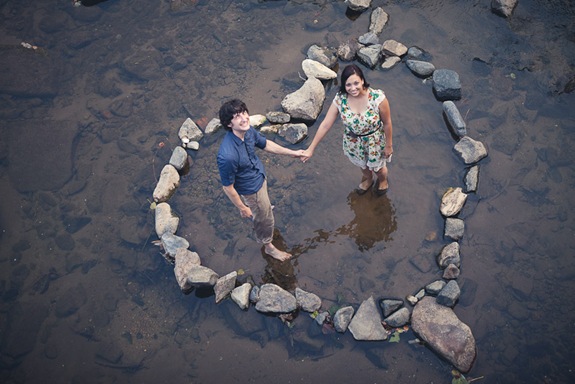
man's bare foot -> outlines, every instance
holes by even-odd
[[[290,259],[292,255],[286,252],[280,250],[276,248],[273,244],[269,243],[265,245],[265,253],[273,258],[278,260],[280,261],[284,261]]]

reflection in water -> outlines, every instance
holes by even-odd
[[[334,232],[335,235],[346,235],[354,239],[360,251],[367,251],[373,247],[377,242],[392,240],[391,234],[397,229],[397,222],[395,216],[395,209],[391,206],[391,202],[387,196],[382,196],[378,198],[368,199],[353,192],[348,195],[347,201],[355,215],[354,219],[349,223],[338,228]]]
[[[397,230],[397,223],[395,213],[395,209],[387,195],[376,197],[369,194],[360,196],[354,191],[349,194],[347,198],[347,202],[355,216],[349,223],[343,225],[332,231],[326,231],[322,229],[315,230],[316,236],[306,239],[304,245],[297,246],[291,251],[293,255],[297,257],[310,249],[315,249],[319,243],[334,243],[333,237],[341,236],[345,236],[353,239],[361,252],[369,251],[377,242],[394,240],[390,235]]]
[[[293,291],[297,286],[297,280],[292,262],[288,261],[280,261],[266,254],[263,246],[261,249],[262,256],[267,262],[264,275],[262,277],[262,281],[265,283],[273,283],[289,291]],[[277,247],[278,249],[287,251],[287,244],[277,229],[274,230],[273,242]]]

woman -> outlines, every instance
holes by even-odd
[[[355,63],[345,67],[341,75],[340,90],[336,95],[311,144],[301,157],[304,162],[311,158],[316,147],[331,128],[339,114],[344,125],[343,142],[343,150],[353,164],[361,168],[362,172],[362,180],[355,192],[359,194],[364,194],[376,183],[376,193],[379,197],[388,191],[388,172],[386,164],[390,160],[393,152],[392,141],[392,124],[389,103],[383,91],[370,88],[360,68]]]

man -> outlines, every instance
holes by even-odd
[[[220,122],[228,131],[221,143],[217,157],[217,161],[224,192],[233,204],[239,209],[242,218],[252,218],[257,242],[263,244],[265,253],[278,260],[283,261],[292,257],[289,253],[279,250],[272,244],[274,227],[274,217],[268,195],[265,168],[255,152],[255,146],[271,153],[299,157],[303,154],[303,150],[296,151],[288,149],[268,140],[250,125],[249,112],[244,102],[235,99],[227,102],[222,105],[219,112]]]

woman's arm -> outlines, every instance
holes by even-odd
[[[393,133],[391,116],[389,103],[386,97],[379,105],[379,110],[380,118],[383,124],[383,127],[386,138],[386,143],[384,153],[385,158],[389,158],[393,152]]]
[[[303,155],[301,158],[303,162],[309,160],[313,155],[315,149],[319,143],[325,136],[332,127],[336,120],[338,115],[338,110],[336,104],[332,103],[318,129],[309,147],[305,150]]]
[[[303,150],[292,150],[284,147],[270,140],[266,140],[266,145],[264,148],[265,151],[276,154],[284,155],[288,155],[294,157],[301,157],[303,154]]]

